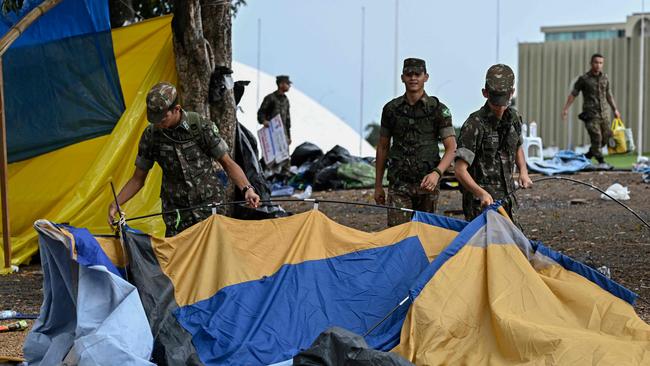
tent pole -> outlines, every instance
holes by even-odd
[[[0,183],[2,210],[2,221],[4,269],[10,269],[11,265],[10,229],[9,222],[8,197],[7,190],[7,157],[6,138],[5,119],[4,96],[3,71],[2,66],[3,60],[1,55],[0,58],[0,151],[0,164],[1,170],[0,179]]]
[[[4,270],[0,270],[0,274],[10,270],[11,266],[11,253],[9,216],[8,201],[8,185],[7,172],[8,168],[5,117],[4,96],[4,90],[2,64],[2,57],[16,39],[35,21],[42,15],[61,2],[63,0],[46,0],[42,3],[33,9],[14,25],[8,31],[0,40],[0,151],[0,183],[2,210],[3,253],[4,261]]]

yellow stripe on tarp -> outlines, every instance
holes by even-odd
[[[255,221],[246,221],[215,215],[172,238],[152,238],[152,244],[163,272],[169,277],[174,285],[176,302],[181,306],[192,304],[210,297],[226,286],[259,279],[274,274],[283,264],[295,264],[310,260],[320,260],[354,252],[394,244],[408,237],[418,236],[429,259],[433,258],[454,239],[456,232],[421,223],[411,222],[376,233],[369,233],[353,229],[334,222],[317,210],[307,212],[284,218]]]
[[[107,221],[107,207],[113,199],[110,187],[112,181],[118,191],[132,175],[140,136],[147,123],[145,115],[145,97],[149,87],[162,80],[176,82],[177,78],[171,37],[170,16],[165,16],[112,31],[114,51],[123,94],[127,108],[110,135],[85,141],[30,159],[9,165],[8,174],[9,211],[11,216],[12,250],[12,264],[17,265],[25,263],[38,250],[37,235],[31,226],[37,219],[43,218],[60,223],[66,222],[77,227],[85,227],[95,234],[110,233]],[[123,207],[128,216],[132,217],[161,211],[159,196],[161,177],[161,170],[156,166],[149,174],[145,187]],[[135,222],[134,227],[149,233],[163,235],[164,225],[160,217]],[[3,257],[0,251],[0,263]]]
[[[578,274],[573,273],[556,264],[549,265],[538,273],[530,264],[516,244],[489,244],[487,248],[467,245],[444,264],[424,288],[408,312],[401,334],[401,343],[393,350],[418,365],[596,365],[641,365],[650,363],[650,327],[638,317],[631,306]]]

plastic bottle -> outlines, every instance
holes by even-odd
[[[16,311],[10,310],[2,310],[4,311],[0,311],[0,320],[11,319],[16,317],[17,313]]]
[[[522,137],[524,138],[528,137],[528,125],[526,123],[522,123],[521,129]]]
[[[535,121],[532,121],[530,124],[530,132],[529,136],[532,137],[537,137],[537,125]]]

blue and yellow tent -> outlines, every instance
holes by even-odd
[[[131,283],[137,288],[154,340],[152,358],[156,364],[243,365],[291,364],[291,358],[311,345],[320,333],[335,325],[362,335],[389,314],[385,321],[365,338],[373,349],[395,352],[418,365],[501,365],[526,364],[645,365],[650,359],[650,326],[637,317],[631,304],[637,295],[589,268],[528,239],[505,217],[490,209],[470,223],[418,212],[414,221],[376,233],[361,232],[333,222],[316,209],[290,217],[260,221],[243,221],[215,215],[172,238],[159,238],[136,232],[126,232],[124,242],[129,264],[119,260],[122,244],[116,239],[101,239],[94,245],[125,270]],[[78,231],[61,227],[74,238]],[[53,319],[53,314],[42,313],[42,319]],[[394,313],[390,311],[407,299]]]
[[[155,83],[162,80],[173,82],[177,80],[171,38],[170,17],[163,17],[114,30],[110,29],[107,1],[65,0],[40,18],[22,35],[3,57],[9,162],[8,184],[12,253],[12,264],[25,264],[38,248],[33,224],[39,217],[88,228],[94,233],[108,233],[110,229],[106,222],[107,206],[112,200],[110,181],[119,189],[132,174],[140,135],[147,123],[144,112],[146,91]],[[135,197],[125,207],[132,216],[160,211],[159,193],[161,174],[157,166],[150,174],[143,192]],[[21,14],[8,13],[1,18],[0,34],[4,34],[23,14],[42,1],[27,1]],[[138,224],[138,228],[153,233],[164,233],[164,225],[158,217]]]

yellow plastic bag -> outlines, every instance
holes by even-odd
[[[612,121],[611,127],[612,133],[608,146],[608,150],[609,154],[623,154],[628,152],[625,133],[625,126],[623,122],[620,118],[617,118]]]

